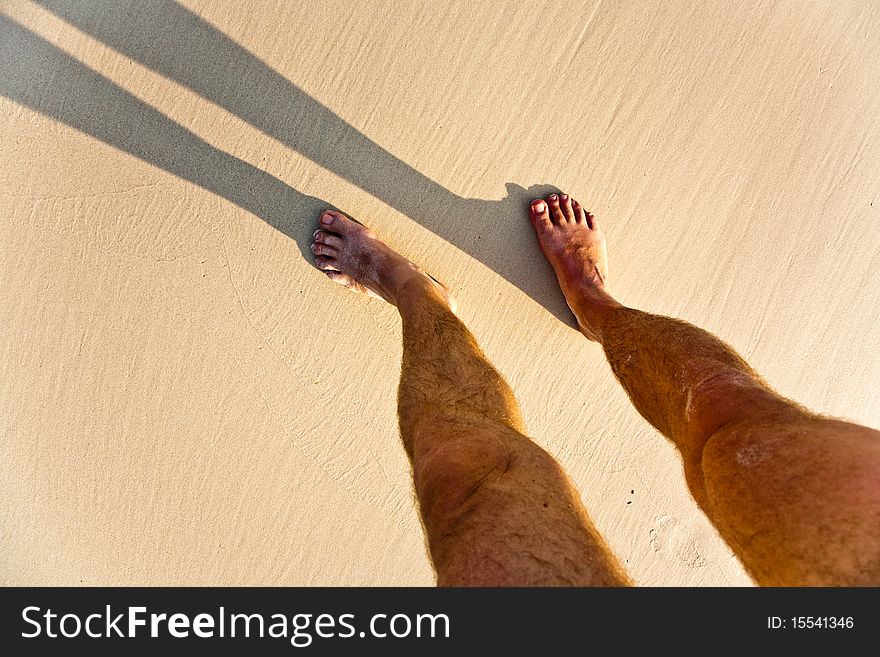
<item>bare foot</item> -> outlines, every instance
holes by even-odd
[[[608,271],[605,239],[593,216],[578,203],[567,195],[550,194],[546,200],[540,199],[533,201],[530,207],[530,219],[535,229],[541,250],[552,265],[565,298],[576,317],[581,330],[588,338],[599,341],[599,335],[591,325],[590,318],[601,308],[619,305],[606,290]]]
[[[366,227],[341,213],[328,210],[322,214],[319,221],[322,227],[314,232],[311,249],[316,256],[314,265],[325,273],[330,279],[352,290],[381,298],[397,306],[403,292],[408,289],[436,289],[451,310],[455,311],[455,303],[448,289],[380,240]]]

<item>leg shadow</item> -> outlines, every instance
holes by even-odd
[[[294,240],[304,256],[311,260],[310,246],[313,226],[302,217],[316,218],[327,202],[301,193],[268,173],[214,147],[98,73],[77,61],[55,46],[6,17],[0,16],[0,66],[4,72],[17,71],[16,75],[0,74],[0,95],[76,129],[222,197],[262,219]]]
[[[495,271],[573,328],[574,320],[557,286],[551,269],[541,257],[525,215],[530,199],[556,190],[547,185],[527,188],[508,182],[505,199],[498,201],[464,198],[448,190],[388,152],[217,29],[173,0],[153,0],[143,3],[97,0],[87,3],[71,0],[35,0],[39,5],[127,57],[188,88],[275,139],[386,203]],[[295,214],[311,221],[318,215]],[[289,216],[295,208],[278,208]]]

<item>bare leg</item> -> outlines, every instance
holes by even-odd
[[[316,265],[336,281],[361,292],[370,292],[396,305],[403,321],[403,358],[399,397],[399,421],[404,446],[412,464],[414,484],[439,585],[617,585],[630,583],[593,526],[565,473],[551,456],[526,437],[519,409],[509,386],[487,360],[470,333],[454,313],[448,291],[379,240],[363,226],[336,212],[326,212],[321,218],[321,229],[315,233]]]
[[[541,246],[550,261],[584,335],[602,345],[612,369],[640,413],[679,448],[691,493],[758,583],[770,585],[837,585],[880,584],[880,432],[847,422],[820,417],[775,393],[734,350],[708,333],[687,323],[623,307],[606,290],[607,268],[604,239],[594,218],[566,195],[553,196],[533,202],[530,215]]]

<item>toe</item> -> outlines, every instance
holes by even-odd
[[[343,214],[332,210],[327,210],[321,216],[320,221],[321,225],[324,229],[340,235],[345,235],[354,231],[363,229],[362,225]]]
[[[343,241],[338,235],[319,230],[313,234],[315,244],[316,243],[323,244],[339,249],[342,247]]]
[[[579,224],[586,224],[586,212],[581,204],[577,200],[573,199],[571,201],[575,222]]]
[[[594,219],[592,214],[585,210],[585,208],[576,200],[572,199],[572,206],[576,223],[586,225],[591,228],[594,228]]]
[[[544,228],[551,226],[550,216],[547,203],[542,199],[538,199],[533,201],[530,207],[530,217],[534,226]]]
[[[570,197],[565,194],[561,194],[559,198],[560,210],[566,222],[575,222],[575,215],[573,211]]]
[[[326,256],[319,256],[315,258],[315,266],[319,269],[326,271],[338,271],[338,270],[334,263],[334,259]]]
[[[328,270],[324,272],[328,277],[335,282],[345,285],[349,283],[351,279],[346,275],[340,272],[333,270]]]
[[[550,215],[554,224],[558,224],[562,223],[564,219],[559,202],[559,196],[556,194],[550,194],[547,199],[550,209]]]
[[[595,219],[594,215],[588,211],[585,211],[585,215],[587,224],[591,229],[598,230],[598,226]]]
[[[325,255],[333,258],[337,257],[339,253],[337,249],[327,244],[323,243],[316,243],[318,242],[312,244],[311,248],[312,252],[316,255]]]

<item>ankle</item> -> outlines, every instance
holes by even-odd
[[[594,286],[589,286],[570,296],[566,295],[569,305],[578,321],[580,331],[589,339],[602,343],[603,339],[603,328],[609,320],[621,309],[626,308],[602,288],[598,288]]]
[[[434,303],[438,302],[447,307],[450,305],[431,278],[414,267],[409,271],[402,272],[396,287],[393,302],[402,313],[404,308],[422,304],[427,301]]]

